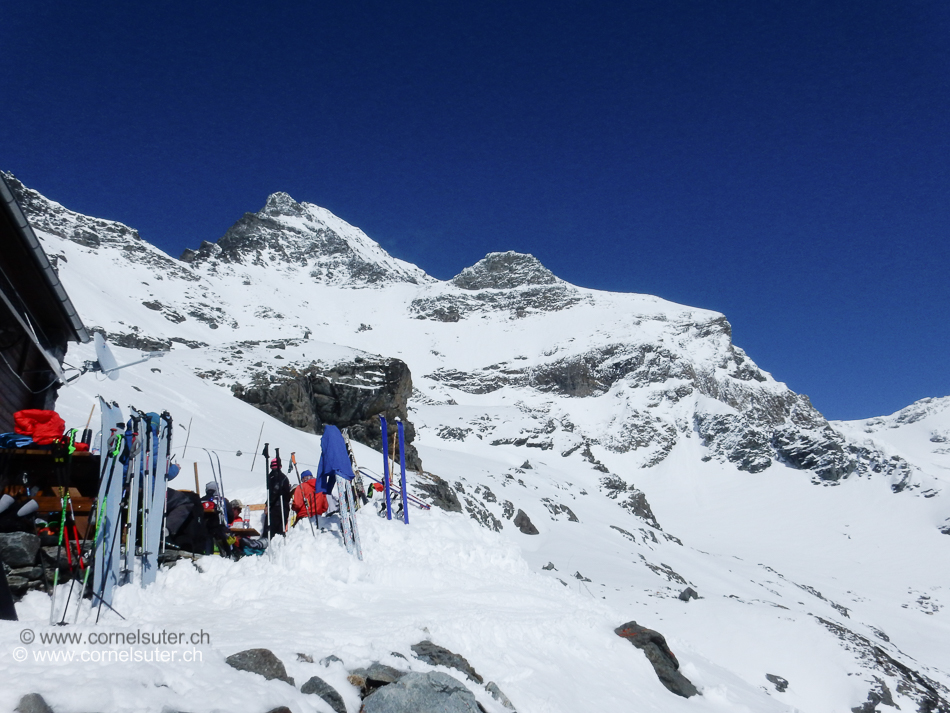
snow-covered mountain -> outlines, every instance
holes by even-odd
[[[360,644],[345,644],[347,628],[333,625],[316,639],[354,665],[406,648],[419,625],[438,633],[496,679],[519,710],[638,710],[871,711],[891,703],[914,710],[949,710],[945,567],[950,505],[943,490],[950,464],[950,399],[928,399],[886,418],[830,424],[810,403],[754,364],[732,340],[726,316],[644,295],[599,292],[564,283],[530,255],[494,253],[445,282],[389,255],[365,234],[323,209],[276,192],[259,213],[247,213],[223,237],[173,259],[121,224],[78,215],[7,178],[85,322],[122,348],[171,350],[155,367],[132,369],[118,382],[97,382],[89,375],[60,392],[60,411],[75,422],[84,421],[94,394],[172,411],[180,424],[193,419],[194,446],[219,452],[233,493],[254,503],[264,490],[249,460],[264,419],[264,437],[315,464],[319,453],[315,431],[328,422],[351,427],[358,441],[378,447],[373,416],[381,410],[405,418],[421,469],[410,486],[449,510],[414,513],[420,532],[439,532],[460,563],[448,566],[431,544],[362,514],[374,545],[434,560],[411,568],[417,581],[399,578],[384,555],[358,566],[320,543],[318,555],[362,582],[384,582],[411,604],[389,632],[361,632]],[[663,633],[702,696],[682,700],[661,687],[642,657],[611,631],[632,618]],[[198,591],[202,585],[171,574],[152,591],[122,594],[138,614],[148,601],[167,615],[179,585]],[[280,548],[269,554],[267,577],[292,577]],[[460,598],[471,608],[472,628],[456,626],[449,603]],[[245,578],[252,564],[220,562],[221,576]],[[460,583],[445,582],[423,597],[427,578],[443,582],[444,567],[454,567]],[[302,638],[280,641],[255,629],[276,650],[304,646]],[[351,592],[358,602],[373,602],[372,589],[355,584]],[[465,550],[469,519],[485,531]],[[84,346],[70,350],[69,362],[91,358]],[[252,587],[236,600],[251,607],[258,590]],[[678,596],[689,585],[701,598],[685,603]],[[315,569],[306,581],[325,588],[323,573]],[[485,570],[484,592],[469,582]],[[298,555],[317,545],[292,541]],[[222,637],[241,638],[221,621]],[[380,458],[365,448],[360,464]],[[570,616],[564,640],[554,632]],[[523,642],[500,632],[515,628]]]

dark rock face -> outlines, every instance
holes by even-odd
[[[347,713],[344,701],[338,692],[331,686],[318,676],[312,676],[301,688],[301,693],[308,694],[316,694],[322,699],[337,713]]]
[[[432,665],[440,665],[459,670],[474,682],[481,684],[485,680],[474,669],[464,657],[455,653],[428,640],[424,640],[412,646],[411,648],[416,658]]]
[[[387,417],[390,438],[395,434],[397,417],[404,422],[407,469],[422,470],[422,462],[412,443],[415,437],[415,428],[408,419],[407,402],[412,393],[412,380],[407,364],[397,359],[357,357],[356,361],[339,363],[328,367],[314,363],[307,369],[272,378],[264,373],[250,386],[237,385],[231,388],[235,396],[283,422],[296,428],[314,433],[321,433],[326,424],[349,429],[351,438],[378,451],[382,451],[382,437],[378,414]]]
[[[0,559],[11,568],[18,568],[31,567],[35,564],[40,547],[40,539],[36,534],[21,532],[0,533]]]
[[[464,685],[449,675],[439,672],[428,673],[409,673],[396,682],[381,688],[364,699],[361,713],[423,713],[429,711],[443,713],[483,713],[474,696]]]
[[[689,680],[678,671],[679,665],[675,656],[669,648],[663,636],[657,632],[638,625],[635,621],[630,621],[615,630],[617,635],[627,639],[635,646],[643,651],[654,668],[661,682],[669,690],[677,695],[688,698],[699,693]]]
[[[766,679],[774,685],[776,690],[781,693],[786,691],[788,687],[789,683],[785,678],[772,674],[766,674]]]
[[[822,480],[836,482],[852,474],[857,464],[847,451],[844,439],[827,426],[817,431],[803,431],[793,426],[788,426],[775,432],[771,442],[779,456],[788,463],[799,469],[813,471],[816,476]]]
[[[464,505],[465,512],[474,520],[482,526],[497,532],[502,530],[502,524],[486,506],[476,498],[467,495],[463,495]]]
[[[762,472],[778,460],[798,469],[811,471],[816,481],[837,482],[855,472],[858,464],[843,438],[808,404],[807,409],[811,413],[803,413],[804,405],[792,402],[787,420],[775,425],[770,423],[774,415],[753,410],[738,414],[697,415],[694,419],[696,430],[709,450],[709,457],[731,462],[740,470],[752,473]]]
[[[519,509],[513,521],[514,525],[523,533],[527,535],[536,535],[540,533],[533,524],[527,514],[523,510]]]
[[[557,283],[559,279],[531,255],[510,251],[502,253],[491,253],[474,265],[465,269],[450,282],[466,290],[495,289],[507,289],[535,285],[548,285]]]
[[[456,493],[446,481],[440,477],[429,473],[424,473],[424,477],[430,482],[417,481],[415,488],[420,492],[420,498],[427,500],[433,505],[449,512],[462,512],[462,506]]]
[[[263,676],[268,680],[277,679],[295,686],[294,679],[288,676],[282,662],[268,649],[260,648],[242,651],[227,657],[226,663],[238,670],[252,672]]]
[[[617,476],[610,474],[600,480],[600,484],[608,498],[618,500],[620,505],[626,510],[635,516],[643,520],[652,527],[658,530],[662,530],[644,493],[632,485],[628,485],[624,480]]]

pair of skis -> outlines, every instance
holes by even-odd
[[[348,479],[344,477],[338,479],[337,489],[339,493],[339,517],[345,546],[348,552],[356,555],[359,560],[363,560],[361,544],[356,516],[356,512],[359,506],[356,491],[358,483],[359,473],[348,434],[345,430],[342,435],[352,465],[353,477]]]
[[[388,434],[386,418],[380,414],[380,420],[383,450],[384,467],[383,478],[387,519],[392,521],[392,492],[390,468],[390,458],[387,452]],[[408,493],[406,479],[404,425],[401,419],[397,419],[398,438],[400,457],[400,488],[397,492],[401,493],[403,522],[409,525],[408,508]]]

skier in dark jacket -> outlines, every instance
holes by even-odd
[[[229,501],[219,494],[217,482],[211,481],[206,484],[206,494],[201,500],[203,512],[202,518],[209,535],[221,554],[229,557],[232,553],[229,538],[228,527],[233,514]]]
[[[178,549],[200,554],[213,554],[213,538],[208,529],[202,509],[202,503],[197,494],[189,491],[180,491],[168,488],[167,492],[165,525],[167,532],[166,542]]]
[[[267,477],[268,499],[270,505],[266,525],[266,533],[269,539],[276,535],[285,535],[287,521],[290,511],[290,481],[280,468],[280,462],[275,458],[271,462],[271,469]]]

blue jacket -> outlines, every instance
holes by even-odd
[[[341,432],[336,426],[326,425],[321,442],[321,455],[317,471],[318,489],[326,493],[331,493],[336,481],[337,475],[349,481],[355,478],[348,450]]]

